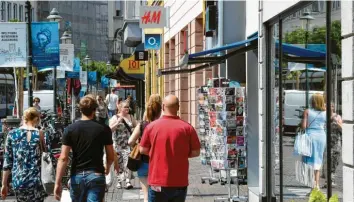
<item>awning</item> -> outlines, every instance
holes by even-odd
[[[247,40],[237,42],[220,47],[211,49],[188,55],[189,54],[184,55],[179,65],[171,68],[159,69],[157,73],[157,76],[173,74],[184,73],[189,73],[197,71],[225,62],[226,59],[235,55],[244,53],[248,51],[258,49],[258,31],[248,37]],[[283,60],[289,62],[312,64],[319,67],[325,63],[326,52],[321,51],[308,49],[285,43],[282,43],[283,53],[285,53],[283,56]],[[211,54],[215,54],[230,49],[236,49],[222,56],[205,56]],[[192,65],[195,64],[204,64],[192,69],[188,68],[188,65]],[[280,43],[276,40],[276,47],[277,49]]]
[[[252,37],[245,40],[226,45],[224,46],[203,51],[189,55],[187,54],[183,56],[182,61],[178,66],[162,69],[158,69],[157,76],[173,74],[182,73],[189,73],[201,70],[209,67],[215,65],[220,64],[224,62],[229,58],[236,55],[244,53],[251,50],[257,49],[258,43],[257,44],[258,39],[258,35],[253,34]],[[231,49],[236,49],[224,55],[220,56],[205,56],[207,55],[224,51]],[[192,69],[188,68],[188,65],[199,64],[204,64],[205,64]]]
[[[113,73],[105,75],[106,78],[115,79],[120,81],[133,82],[137,81],[141,81],[141,79],[139,79],[132,77],[125,73],[121,67],[120,67]]]

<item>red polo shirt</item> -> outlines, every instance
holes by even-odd
[[[142,147],[151,149],[149,154],[150,158],[148,177],[148,183],[153,186],[172,187],[183,187],[188,186],[189,163],[188,159],[192,150],[200,150],[200,141],[194,128],[188,123],[182,120],[177,116],[163,116],[163,117],[149,124],[144,130],[143,138],[140,143]]]

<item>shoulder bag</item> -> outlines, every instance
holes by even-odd
[[[301,156],[311,157],[312,155],[312,137],[307,134],[306,130],[300,129],[299,131],[298,129],[297,135],[295,140],[294,149],[294,153]],[[317,114],[317,115],[307,127],[308,129],[311,125],[320,114],[322,111]]]
[[[141,141],[138,141],[133,148],[128,157],[127,168],[132,171],[137,171],[140,167],[142,162],[141,159],[141,155],[139,149],[139,142]],[[123,118],[123,123],[130,133],[131,134],[132,134],[131,130],[127,123],[126,123],[124,119]],[[142,124],[141,122],[140,124]],[[141,127],[139,128],[141,129]],[[141,132],[143,131],[139,131]]]

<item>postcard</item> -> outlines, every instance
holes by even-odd
[[[224,111],[224,105],[222,104],[215,104],[215,111],[220,111],[218,112],[223,111]]]
[[[244,87],[239,87],[241,88],[236,88],[236,97],[244,97],[245,93],[244,92]]]
[[[227,136],[236,136],[237,135],[237,131],[234,129],[228,129],[227,132]]]
[[[239,126],[243,126],[244,122],[244,117],[243,116],[240,116],[236,117],[236,125]]]
[[[225,113],[226,115],[225,119],[228,120],[230,119],[235,120],[236,118],[236,112],[234,111],[230,111]]]
[[[236,136],[237,146],[244,146],[245,144],[245,137],[243,136]]]
[[[246,158],[244,157],[239,157],[238,160],[238,168],[240,168],[241,169],[246,167]]]
[[[244,134],[244,128],[242,127],[237,127],[236,130],[237,131],[235,131],[237,136],[243,136]]]
[[[237,121],[233,119],[228,119],[230,120],[226,120],[226,127],[229,128],[236,128],[237,124]]]
[[[231,135],[230,137],[228,134],[227,139],[227,144],[236,144],[237,142],[237,136]]]
[[[226,104],[231,103],[235,103],[235,96],[231,95],[227,95],[226,97],[225,95],[225,102]]]
[[[235,103],[228,103],[230,104],[226,104],[226,111],[235,111],[236,110],[236,106]]]
[[[239,116],[243,116],[244,114],[244,108],[242,107],[237,107],[237,111],[236,109],[237,114],[235,115]]]

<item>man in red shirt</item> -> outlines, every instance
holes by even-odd
[[[163,117],[149,124],[144,131],[143,137],[140,143],[140,152],[143,154],[149,155],[150,159],[149,164],[148,180],[149,188],[149,202],[184,202],[187,194],[189,163],[188,158],[198,157],[200,153],[200,141],[194,128],[188,123],[180,119],[177,115],[179,108],[179,101],[177,97],[173,95],[168,95],[163,102]]]

